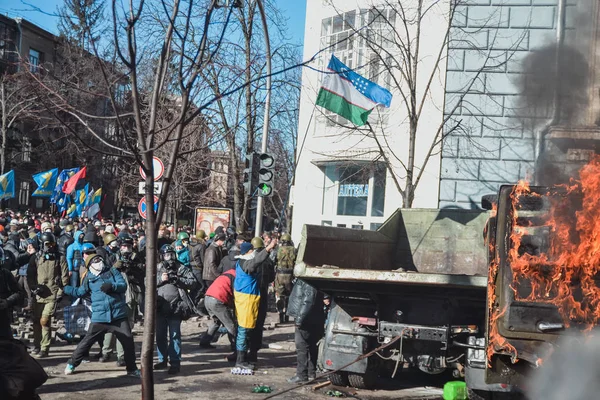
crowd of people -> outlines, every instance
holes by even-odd
[[[15,308],[31,317],[34,335],[31,355],[37,358],[47,358],[51,350],[52,320],[60,303],[84,305],[90,322],[85,332],[56,332],[57,337],[70,343],[79,342],[65,368],[65,374],[71,375],[84,360],[95,359],[101,362],[113,361],[126,369],[128,376],[139,377],[132,329],[136,321],[143,321],[146,279],[145,238],[144,223],[129,220],[113,221],[108,219],[62,218],[46,214],[32,215],[0,211],[0,256],[2,263],[0,278],[0,341],[12,339],[11,320]],[[156,324],[156,344],[158,361],[154,366],[155,370],[166,369],[169,374],[178,374],[181,368],[181,323],[194,315],[207,315],[210,319],[209,328],[200,335],[199,348],[212,348],[218,332],[226,330],[232,353],[226,357],[237,368],[253,370],[258,360],[257,354],[262,347],[263,329],[268,308],[269,287],[273,286],[280,323],[287,322],[291,316],[296,324],[297,371],[290,383],[304,382],[316,376],[317,342],[322,337],[325,318],[322,294],[305,282],[297,281],[294,285],[293,269],[296,257],[296,250],[289,234],[266,232],[260,238],[236,231],[232,228],[217,227],[214,232],[193,231],[189,226],[175,231],[174,227],[160,226],[158,237]],[[92,357],[89,352],[96,343],[101,350]]]

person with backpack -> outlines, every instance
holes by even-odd
[[[28,280],[33,293],[36,297],[33,306],[34,349],[31,353],[40,358],[48,357],[51,340],[51,320],[56,310],[56,306],[62,296],[62,288],[70,283],[67,264],[60,256],[57,249],[55,235],[46,231],[40,236],[41,248],[35,257],[31,257],[27,270]],[[30,255],[36,251],[29,248]]]
[[[180,372],[181,354],[181,321],[190,317],[190,304],[186,301],[188,297],[186,290],[193,288],[196,281],[190,269],[177,260],[174,248],[169,245],[163,245],[160,250],[161,261],[158,266],[157,273],[157,288],[158,292],[156,316],[156,340],[158,356],[158,363],[153,366],[155,370],[167,369],[167,360],[170,364],[168,374],[175,374]]]
[[[281,236],[281,240],[282,242],[277,251],[276,272],[274,287],[276,298],[276,305],[279,316],[279,323],[287,322],[289,319],[286,314],[289,299],[293,286],[293,270],[296,259],[296,252],[291,239],[290,235],[286,233]]]
[[[83,360],[85,355],[89,353],[90,348],[107,332],[112,332],[122,344],[124,351],[124,358],[128,377],[141,377],[141,373],[137,367],[136,362],[134,341],[128,319],[128,312],[125,297],[127,285],[121,273],[115,268],[108,265],[100,255],[95,254],[87,257],[85,264],[88,272],[79,287],[65,286],[65,293],[70,296],[81,298],[91,294],[92,312],[91,323],[85,336],[75,350],[65,369],[65,375],[71,375]]]

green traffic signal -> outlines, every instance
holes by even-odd
[[[258,196],[265,197],[272,196],[273,194],[275,171],[274,172],[275,164],[275,160],[273,156],[269,153],[263,153],[258,155],[259,160],[259,168],[258,172],[259,176],[257,191]]]
[[[259,192],[258,195],[261,196],[266,197],[271,195],[272,191],[272,187],[269,185],[265,183],[261,183],[258,187]]]

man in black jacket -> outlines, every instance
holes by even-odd
[[[202,277],[206,287],[210,287],[212,283],[219,275],[218,268],[222,258],[223,258],[223,250],[222,248],[226,239],[225,233],[220,233],[215,235],[214,241],[207,247],[204,256],[203,274]]]
[[[297,368],[296,375],[287,380],[290,383],[295,383],[306,382],[315,378],[318,353],[318,341],[323,337],[324,329],[323,294],[309,284],[301,280],[296,280],[290,296],[287,311],[287,315],[294,318],[296,328],[295,333],[295,340],[297,355]]]
[[[17,282],[11,272],[7,269],[0,267],[0,339],[5,340],[9,340],[13,338],[11,326],[12,318],[12,308],[23,300],[23,294],[18,285]]]

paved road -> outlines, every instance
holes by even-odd
[[[325,393],[332,386],[316,391],[311,390],[312,385],[295,389],[285,393],[281,392],[294,386],[285,381],[293,375],[296,357],[293,342],[293,326],[288,324],[265,331],[265,343],[272,347],[259,352],[259,368],[254,376],[234,376],[230,374],[230,365],[225,358],[229,351],[225,336],[221,338],[214,350],[200,350],[196,344],[198,335],[204,328],[198,325],[205,325],[205,321],[198,322],[186,321],[183,328],[183,358],[181,374],[172,376],[163,371],[155,372],[156,398],[163,400],[204,399],[219,399],[266,398],[266,394],[251,394],[254,384],[263,384],[271,386],[275,394],[280,393],[275,399],[324,399],[329,398]],[[76,346],[59,342],[52,346],[50,358],[40,361],[50,375],[50,379],[39,391],[42,400],[74,399],[85,400],[117,399],[119,400],[140,399],[140,380],[124,376],[124,369],[116,366],[114,362],[103,363],[95,362],[85,363],[79,366],[75,374],[67,377],[63,373],[67,360]],[[441,399],[441,388],[424,386],[430,384],[441,385],[440,381],[434,382],[424,375],[408,373],[398,380],[381,379],[381,389],[374,391],[356,390],[349,388],[339,388],[353,398],[366,399]],[[141,333],[144,327],[136,326],[136,346],[139,354],[141,347]],[[271,314],[267,321],[274,321],[275,315]],[[92,354],[99,350],[93,347]]]

